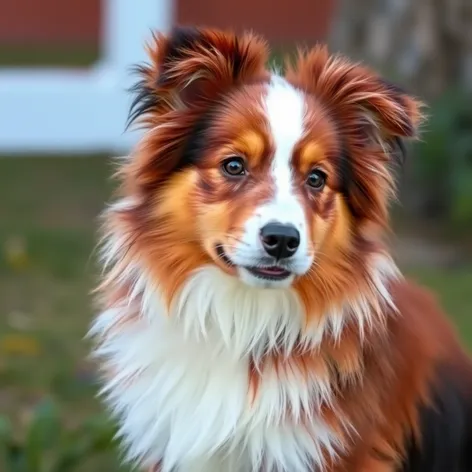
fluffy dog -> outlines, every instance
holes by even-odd
[[[394,165],[403,158],[404,140],[416,137],[422,120],[421,103],[366,67],[329,54],[325,46],[299,52],[282,74],[269,68],[267,42],[252,33],[238,35],[213,29],[177,28],[167,34],[157,34],[147,46],[150,62],[137,68],[140,77],[130,118],[147,129],[138,146],[119,166],[120,193],[106,211],[103,247],[103,277],[98,288],[101,311],[91,330],[104,377],[102,394],[119,423],[119,433],[130,460],[142,467],[161,472],[439,472],[472,470],[471,445],[472,368],[449,324],[429,293],[401,276],[384,241],[388,227],[388,205],[395,192]]]

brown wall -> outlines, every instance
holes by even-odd
[[[335,0],[177,0],[176,17],[177,22],[185,24],[200,24],[209,26],[230,27],[238,29],[250,28],[265,35],[273,42],[284,42],[298,40],[311,42],[325,37],[329,28]],[[38,43],[75,43],[98,44],[100,35],[100,0],[0,0],[0,42],[21,44]],[[139,0],[129,0],[139,5]]]
[[[263,34],[273,42],[305,41],[311,42],[325,38],[329,30],[334,7],[335,0],[232,0],[178,0],[177,19],[178,23],[189,24],[194,23],[227,28],[245,29],[249,28],[259,33]]]
[[[95,44],[99,41],[101,0],[0,0],[0,42],[5,43],[27,44],[32,43],[55,43],[59,42]]]

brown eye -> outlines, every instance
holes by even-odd
[[[307,185],[316,190],[321,190],[325,186],[326,180],[326,174],[322,171],[317,169],[313,169],[310,173],[307,179]]]
[[[227,159],[223,162],[222,166],[223,172],[227,175],[231,177],[236,177],[245,176],[246,172],[244,160],[241,157],[235,156]]]

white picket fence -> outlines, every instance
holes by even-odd
[[[168,0],[104,0],[102,36],[104,56],[87,70],[61,69],[0,68],[0,154],[12,155],[49,153],[76,154],[91,152],[103,152],[122,153],[130,149],[138,137],[137,132],[123,132],[131,98],[126,89],[131,84],[130,65],[145,59],[143,47],[145,41],[149,39],[151,30],[167,31],[173,19],[173,0]]]

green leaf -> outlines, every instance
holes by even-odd
[[[74,441],[67,446],[64,444],[62,445],[59,456],[51,469],[51,472],[70,472],[77,468],[79,464],[81,464],[87,456],[90,448],[87,441]]]
[[[9,472],[30,472],[27,463],[23,448],[18,444],[12,441],[7,445],[6,456],[6,470]]]
[[[45,401],[38,405],[34,412],[27,434],[26,441],[26,458],[28,466],[28,472],[41,472],[43,465],[45,452],[54,446],[58,441],[60,436],[61,430],[58,411],[52,401]]]
[[[109,451],[112,447],[112,443],[115,433],[115,429],[105,416],[97,415],[85,419],[78,429],[63,438],[59,456],[51,472],[72,472],[87,457]]]
[[[12,429],[10,421],[5,417],[1,416],[0,419],[0,470],[7,469],[8,447],[12,440]]]
[[[11,440],[12,436],[12,427],[10,422],[9,419],[3,416],[0,416],[0,444],[2,444],[6,442],[7,441]]]
[[[42,448],[47,449],[52,448],[59,440],[61,433],[61,427],[59,411],[53,401],[47,400],[41,403],[35,410],[34,421],[33,426],[40,437],[38,438]]]
[[[13,434],[13,428],[8,418],[2,416],[0,419],[0,470],[4,470],[10,472],[29,472],[26,464],[24,450],[22,446],[14,441]]]

